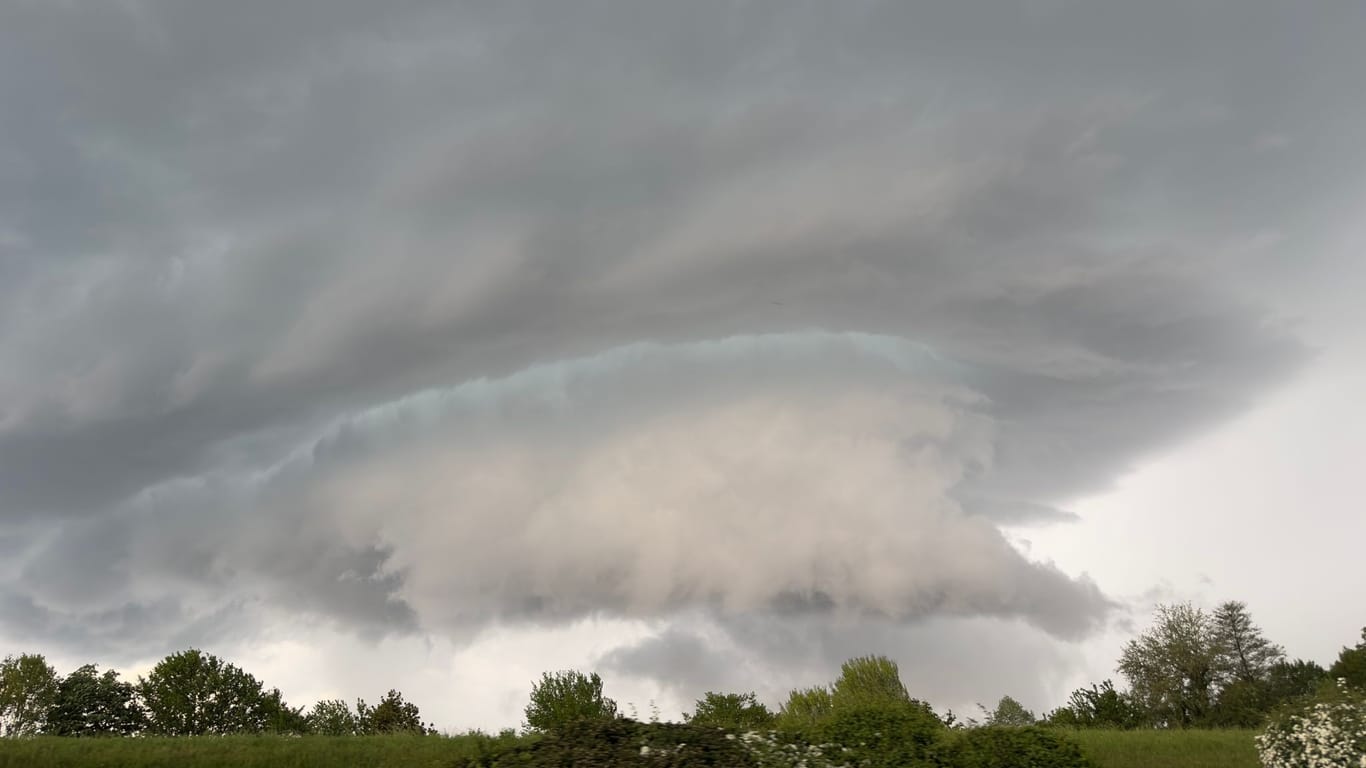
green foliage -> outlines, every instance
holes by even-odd
[[[359,732],[365,734],[387,734],[408,733],[421,735],[436,732],[421,722],[419,708],[414,704],[404,700],[402,694],[391,688],[376,706],[369,706],[362,700],[358,700],[356,721]]]
[[[553,673],[548,672],[543,674],[541,681],[534,683],[529,703],[525,710],[526,726],[531,731],[544,731],[582,719],[611,719],[617,716],[616,702],[603,696],[603,683],[597,672],[586,675],[577,671],[570,670]]]
[[[1010,727],[1034,725],[1036,721],[1034,714],[1013,698],[1007,695],[1001,698],[995,708],[986,715],[986,726]]]
[[[1347,766],[1351,768],[1366,764],[1366,690],[1355,688],[1340,680],[1336,685],[1327,686],[1313,698],[1291,704],[1277,713],[1267,728],[1257,739],[1257,748],[1264,765],[1274,768],[1297,766]]]
[[[1217,700],[1205,722],[1208,726],[1224,728],[1253,728],[1261,726],[1265,721],[1269,707],[1267,686],[1265,682],[1256,680],[1234,680],[1226,685],[1219,691]]]
[[[308,733],[308,723],[302,707],[290,707],[284,701],[281,693],[278,688],[273,688],[265,694],[261,705],[268,731],[277,734],[289,734],[300,735]]]
[[[135,700],[135,690],[133,684],[121,681],[112,669],[100,675],[95,665],[84,665],[59,681],[53,703],[48,712],[46,733],[59,736],[102,736],[129,735],[141,732],[147,725],[146,715]]]
[[[790,692],[787,702],[781,706],[778,720],[781,727],[790,730],[801,730],[815,726],[829,717],[833,710],[833,701],[830,689],[824,686],[816,686],[810,688],[794,690]]]
[[[1366,690],[1366,627],[1362,627],[1362,640],[1353,648],[1343,648],[1338,658],[1328,671],[1329,676],[1334,679],[1344,679],[1348,685]]]
[[[166,656],[146,677],[139,680],[137,690],[149,717],[150,731],[166,736],[268,732],[277,728],[287,732],[287,726],[301,724],[302,717],[297,710],[290,710],[293,716],[286,716],[277,690],[267,694],[258,680],[234,665],[194,648]]]
[[[96,766],[100,768],[457,768],[468,767],[491,768],[496,764],[483,759],[495,751],[498,737],[483,736],[421,737],[407,735],[347,737],[256,735],[224,736],[209,738],[158,737],[80,739],[47,737],[0,740],[0,768],[71,768],[75,766]]]
[[[1213,623],[1206,612],[1187,604],[1158,606],[1153,627],[1125,645],[1118,667],[1128,680],[1133,695],[1156,725],[1171,727],[1193,727],[1203,721],[1212,706],[1212,689],[1222,664],[1222,655]]]
[[[448,737],[374,736],[363,738],[311,736],[300,738],[269,736],[230,736],[208,739],[150,737],[91,739],[54,738],[0,739],[0,768],[66,768],[70,766],[100,766],[106,768],[384,768],[513,768],[528,765],[531,745],[545,736],[519,736],[506,732],[498,735],[471,733]],[[1185,768],[1260,768],[1250,731],[1165,730],[1111,731],[1095,729],[1068,733],[1097,764],[1106,768],[1151,768],[1170,765]],[[795,768],[804,760],[807,768],[828,768],[847,762],[845,754],[835,748],[823,748],[824,758],[813,756],[816,747],[767,737],[748,746],[749,756],[731,752],[716,752],[711,766]],[[667,737],[689,745],[703,744],[702,738],[724,739],[723,732],[707,728],[708,734],[678,732]],[[652,749],[645,763],[624,762],[619,765],[654,765],[649,759],[670,759]],[[555,765],[548,752],[542,766]],[[746,745],[743,736],[726,743]],[[652,742],[664,747],[665,737]]]
[[[910,697],[899,675],[899,670],[895,662],[881,655],[851,658],[842,665],[840,676],[832,685],[793,690],[780,710],[778,726],[790,731],[809,732],[829,722],[834,715],[842,710],[892,709],[914,709],[917,717],[926,715],[940,725],[944,724],[926,703]]]
[[[1284,660],[1284,650],[1264,637],[1260,628],[1254,624],[1245,603],[1237,601],[1227,601],[1218,607],[1211,618],[1213,629],[1213,641],[1219,657],[1217,666],[1223,680],[1254,684],[1264,682],[1271,666]]]
[[[685,721],[695,725],[719,727],[736,731],[767,730],[775,725],[777,718],[764,704],[758,701],[755,693],[751,692],[743,694],[726,694],[707,692],[702,699],[697,701],[694,712],[690,715],[684,715]]]
[[[357,734],[360,729],[358,717],[342,699],[318,701],[306,716],[307,732],[312,734],[328,736],[347,736]]]
[[[874,706],[891,703],[902,703],[910,701],[910,697],[899,675],[899,669],[897,663],[884,656],[867,656],[850,659],[842,664],[840,675],[832,686],[832,703],[836,708],[855,706]]]
[[[1292,662],[1283,661],[1273,665],[1268,672],[1267,687],[1269,700],[1277,706],[1297,698],[1312,696],[1319,688],[1321,683],[1330,677],[1328,671],[1315,662],[1296,659]]]
[[[933,765],[937,751],[949,731],[936,716],[925,708],[904,703],[862,704],[839,706],[811,732],[816,743],[838,745],[848,749],[852,763],[867,768],[910,768]]]
[[[1006,727],[988,726],[957,731],[942,752],[944,762],[954,768],[1014,768],[1018,766],[1033,768],[1090,768],[1096,764],[1085,757],[1078,743],[1055,730],[1032,726]]]
[[[1262,768],[1254,743],[1255,732],[1246,730],[1206,730],[1200,729],[1172,730],[1147,728],[1136,730],[1091,729],[1067,732],[1067,736],[1079,743],[1084,754],[1104,768]]]
[[[738,768],[758,767],[757,762],[739,739],[727,738],[725,731],[712,727],[689,724],[641,723],[624,719],[597,716],[558,723],[540,737],[500,756],[495,765],[528,768],[560,768],[565,765],[580,768],[613,768],[633,766],[651,766],[655,768],[700,768],[704,766],[722,766]],[[467,763],[460,768],[475,768]]]
[[[1070,695],[1068,704],[1048,714],[1045,719],[1049,725],[1078,728],[1132,729],[1141,726],[1143,719],[1141,708],[1126,694],[1116,690],[1112,681],[1106,680],[1098,686],[1093,684],[1090,688],[1077,689]]]
[[[0,664],[0,736],[10,737],[31,736],[43,732],[48,712],[56,697],[58,689],[58,681],[56,673],[42,655],[23,654],[18,657],[7,656]]]

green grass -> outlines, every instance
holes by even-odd
[[[0,768],[60,768],[89,766],[97,768],[446,768],[464,756],[479,753],[482,740],[474,736],[432,737],[401,736],[341,737],[314,736],[299,738],[268,736],[234,736],[224,737],[74,739],[70,738],[0,739]]]
[[[489,737],[469,736],[443,737],[385,736],[363,737],[232,737],[71,739],[56,738],[0,739],[0,768],[281,768],[446,768],[488,751],[493,740]],[[1261,768],[1255,753],[1252,731],[1116,731],[1084,730],[1067,732],[1101,768]]]
[[[1105,730],[1076,730],[1067,733],[1082,745],[1084,752],[1103,768],[1260,768],[1254,745],[1256,731],[1244,730],[1131,731]]]

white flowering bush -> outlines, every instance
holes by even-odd
[[[1301,705],[1280,713],[1257,739],[1257,747],[1261,761],[1266,768],[1366,768],[1366,692],[1349,688],[1343,680],[1339,680],[1336,688]]]
[[[737,736],[729,733],[725,738],[739,741],[748,751],[760,768],[853,768],[854,764],[848,748],[832,744],[808,744],[777,731],[750,731]]]

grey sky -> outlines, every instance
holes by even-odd
[[[1242,419],[1299,382],[1352,375],[1361,337],[1353,296],[1366,285],[1353,229],[1366,183],[1363,8],[1266,3],[731,3],[121,2],[96,5],[19,1],[0,4],[0,641],[67,659],[134,666],[193,643],[288,677],[294,700],[372,683],[352,667],[418,653],[450,679],[487,686],[486,713],[416,699],[449,727],[510,721],[532,668],[599,664],[676,705],[724,682],[772,694],[827,677],[842,658],[876,649],[902,660],[911,689],[943,706],[1012,693],[1038,708],[1143,609],[1143,585],[1104,569],[1124,538],[1098,534],[1090,499],[1125,492],[1124,477]],[[283,670],[301,638],[339,660],[321,683]],[[1303,500],[1332,522],[1360,515],[1333,494]],[[533,656],[515,662],[488,644],[492,636]],[[1238,553],[1190,551],[1175,568]],[[1306,450],[1336,443],[1298,431]]]

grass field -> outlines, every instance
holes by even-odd
[[[230,768],[445,768],[487,749],[490,739],[474,737],[329,737],[314,736],[301,738],[275,737],[231,737],[95,739],[0,739],[0,768]],[[1070,733],[1101,768],[1259,768],[1251,731],[1079,731]]]
[[[1254,745],[1255,731],[1242,730],[1130,731],[1082,730],[1069,733],[1095,762],[1104,768],[1261,768]]]
[[[336,737],[314,736],[296,738],[265,736],[234,736],[224,737],[72,739],[68,738],[0,739],[0,768],[73,768],[87,766],[98,768],[347,768],[448,768],[462,756],[481,748],[477,739],[403,736]]]

